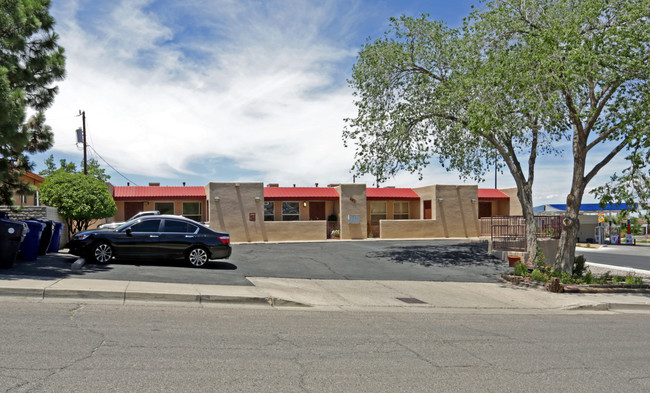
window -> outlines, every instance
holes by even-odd
[[[409,217],[409,202],[394,202],[394,219],[398,220],[403,219],[408,219]]]
[[[146,220],[148,221],[143,221],[135,224],[130,227],[131,231],[134,232],[158,232],[159,227],[160,223],[161,220]]]
[[[195,221],[201,221],[201,206],[200,202],[183,202],[183,211],[182,215],[187,218],[191,219]]]
[[[174,203],[172,202],[156,202],[155,205],[155,210],[157,210],[162,214],[174,214]]]
[[[387,213],[387,206],[386,202],[371,202],[370,206],[370,210],[371,220],[372,225],[378,225],[380,220],[387,218],[386,211]]]
[[[282,221],[299,221],[300,216],[299,213],[299,208],[300,202],[282,202]]]
[[[165,223],[163,232],[170,233],[197,233],[198,227],[189,223],[184,222],[180,221],[170,220],[165,220]]]
[[[274,221],[275,217],[274,216],[274,210],[275,206],[274,202],[265,202],[264,205],[264,221]]]

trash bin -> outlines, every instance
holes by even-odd
[[[27,235],[23,241],[20,250],[20,257],[24,260],[28,261],[32,261],[36,260],[38,256],[38,252],[42,234],[46,224],[38,221],[25,220],[21,222],[24,222],[28,227],[28,231]]]
[[[14,264],[21,245],[28,231],[27,225],[24,223],[16,221],[12,221],[4,219],[0,219],[0,268],[11,268]]]
[[[45,224],[46,225],[43,230],[38,249],[38,255],[45,255],[47,252],[52,238],[54,226],[54,221],[48,219],[42,218],[30,218],[30,220],[37,221]]]
[[[63,223],[55,222],[54,224],[54,228],[51,240],[47,252],[53,252],[55,253],[59,251],[59,247],[63,228],[64,224]]]

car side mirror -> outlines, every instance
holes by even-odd
[[[125,231],[125,234],[128,236],[132,236],[132,232],[131,228],[127,228]]]

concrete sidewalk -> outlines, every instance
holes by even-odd
[[[93,301],[126,304],[142,302],[173,302],[198,305],[243,304],[271,307],[286,307],[321,310],[364,311],[525,313],[555,313],[570,310],[600,310],[650,312],[650,294],[555,294],[540,290],[515,287],[508,284],[395,281],[323,280],[289,279],[254,277],[248,278],[254,286],[240,286],[177,284],[151,282],[121,281],[70,278],[58,279],[28,278],[15,276],[6,276],[0,279],[0,297],[43,301]]]

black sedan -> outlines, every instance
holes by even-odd
[[[181,216],[163,215],[142,217],[128,222],[113,230],[93,230],[77,233],[66,246],[73,255],[81,256],[102,264],[109,263],[113,257],[122,259],[139,258],[184,259],[191,265],[195,267],[202,267],[211,259],[226,259],[231,255],[230,238],[228,233],[217,232],[194,221]]]

